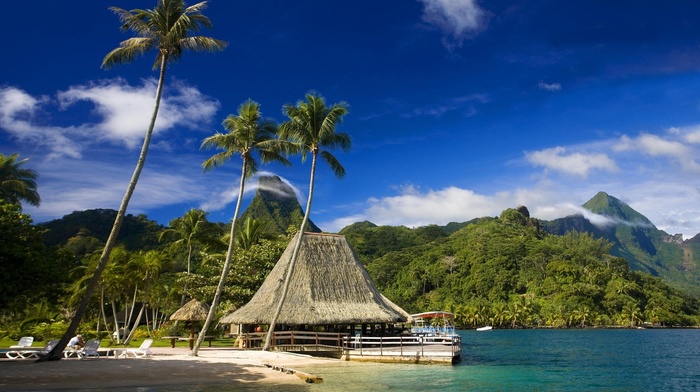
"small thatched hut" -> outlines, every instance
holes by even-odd
[[[328,331],[343,332],[354,332],[355,325],[380,325],[383,332],[386,325],[406,321],[409,316],[406,312],[390,301],[379,292],[344,236],[313,233],[305,233],[291,279],[286,300],[277,321],[283,328],[304,329],[314,326],[324,326]],[[296,237],[290,243],[277,263],[254,296],[248,303],[220,320],[221,324],[260,325],[269,325],[280,298],[285,274],[290,261],[296,241]]]
[[[195,322],[205,320],[209,311],[209,305],[196,300],[197,299],[193,299],[177,310],[170,316],[170,320],[177,321],[183,321],[190,324],[190,332],[189,341],[190,349],[194,348],[193,347],[195,336]]]

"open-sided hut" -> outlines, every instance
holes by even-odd
[[[186,322],[190,324],[190,332],[189,341],[190,349],[194,348],[193,347],[195,336],[195,322],[205,320],[209,311],[209,306],[206,304],[196,300],[197,299],[193,299],[177,310],[170,316],[170,320]]]
[[[387,325],[407,321],[408,314],[380,293],[344,236],[312,233],[304,233],[298,257],[293,270],[286,299],[277,321],[278,325],[283,329],[306,330],[322,326],[326,331],[355,333],[355,326],[362,325],[363,333],[375,333],[369,327],[374,325],[383,332]],[[290,243],[277,263],[254,296],[248,303],[220,320],[222,324],[244,325],[244,332],[250,332],[256,326],[269,325],[280,298],[286,271],[291,259],[296,237]]]

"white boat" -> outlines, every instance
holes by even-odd
[[[455,330],[453,313],[442,311],[431,311],[429,312],[420,313],[410,315],[412,319],[411,328],[411,334],[415,336],[438,337],[450,337],[457,336]]]
[[[475,330],[477,331],[490,331],[494,328],[491,326],[483,326],[485,327],[480,327]]]

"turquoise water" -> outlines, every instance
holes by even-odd
[[[597,330],[494,330],[489,332],[459,331],[463,339],[463,359],[458,365],[412,365],[338,362],[330,361],[326,364],[301,367],[297,369],[323,377],[323,384],[298,384],[279,386],[279,390],[301,390],[322,392],[339,391],[682,391],[700,391],[700,329],[668,330]],[[166,391],[191,392],[232,391],[237,389],[223,385],[184,385],[173,388],[120,388],[113,391],[161,392]],[[257,390],[263,386],[257,388],[253,385],[249,390]]]
[[[338,366],[308,367],[300,369],[324,377],[324,383],[310,386],[311,391],[421,390],[460,391],[468,390],[493,391],[700,391],[700,330],[595,330],[496,330],[488,332],[460,331],[463,338],[463,357],[461,363],[454,366],[432,365],[357,364],[342,364]]]

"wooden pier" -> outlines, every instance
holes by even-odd
[[[391,363],[448,364],[458,363],[461,359],[461,338],[457,336],[444,337],[414,336],[377,337],[367,336],[350,336],[346,333],[327,333],[303,331],[282,331],[273,333],[273,340],[270,346],[275,351],[295,352],[334,357],[350,361],[386,362]],[[262,347],[265,333],[251,333],[241,335],[242,348],[253,349]]]

